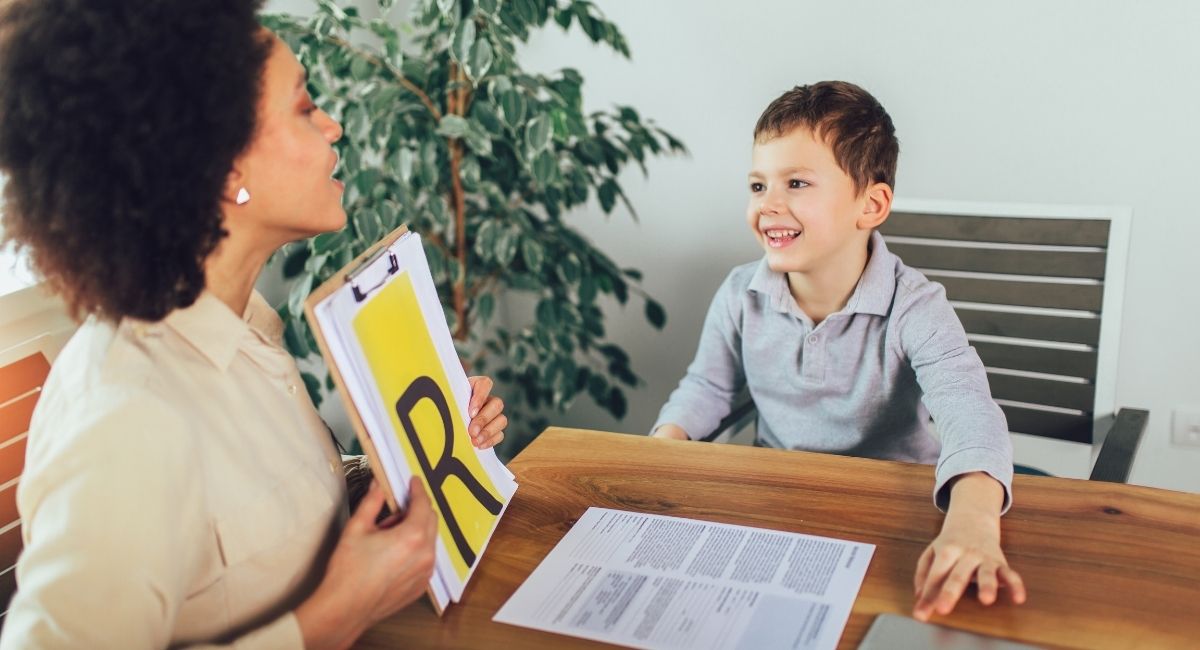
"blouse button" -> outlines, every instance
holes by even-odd
[[[808,342],[811,344],[816,344],[820,338],[816,335],[812,335],[808,337]]]
[[[288,386],[287,390],[290,396],[291,395],[295,395],[297,391],[297,385],[293,383]]]

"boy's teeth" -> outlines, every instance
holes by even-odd
[[[798,236],[799,232],[798,230],[777,230],[770,230],[766,231],[767,235],[772,238],[789,237],[793,237]]]

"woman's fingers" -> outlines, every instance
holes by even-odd
[[[504,406],[503,400],[495,396],[490,396],[479,410],[477,415],[472,419],[468,429],[470,436],[474,439],[479,437],[483,431],[489,427],[497,418],[502,417],[502,413]]]
[[[484,376],[467,377],[472,389],[472,393],[469,402],[469,415],[472,419],[476,418],[482,408],[487,400],[494,385],[492,380],[488,377]]]
[[[377,480],[372,479],[367,492],[363,497],[354,513],[347,523],[345,532],[352,533],[359,533],[375,529],[375,522],[385,502],[385,496],[384,491]]]
[[[487,449],[492,447],[499,443],[504,437],[503,431],[507,426],[508,422],[508,418],[501,414],[485,425],[478,435],[473,437],[473,442],[475,446],[481,449]]]

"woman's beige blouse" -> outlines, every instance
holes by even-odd
[[[84,324],[57,359],[31,425],[25,470],[17,493],[25,547],[17,567],[18,590],[5,621],[0,648],[153,648],[224,643],[247,648],[301,647],[302,641],[292,610],[315,588],[346,516],[345,488],[340,459],[308,396],[294,361],[280,345],[282,321],[256,292],[242,319],[207,292],[192,305],[155,324],[126,319],[116,326],[92,320]]]

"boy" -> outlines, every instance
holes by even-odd
[[[985,370],[941,288],[890,254],[876,229],[890,214],[899,146],[890,117],[869,93],[847,82],[823,82],[790,90],[769,105],[755,127],[747,221],[766,254],[763,260],[735,268],[719,289],[707,314],[696,358],[660,413],[652,435],[686,440],[706,437],[730,411],[735,394],[747,387],[758,409],[758,443],[768,446],[936,464],[935,504],[947,513],[940,534],[922,554],[914,578],[916,619],[949,614],[971,580],[978,582],[978,599],[987,606],[995,601],[1000,583],[1009,586],[1014,603],[1024,602],[1025,590],[1019,575],[1009,567],[1001,550],[999,518],[1011,502],[1012,452],[1005,417],[990,395]],[[930,414],[937,423],[941,443],[928,427]]]

